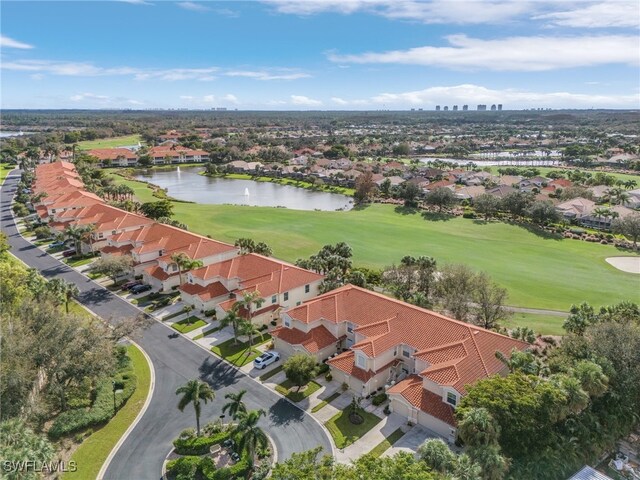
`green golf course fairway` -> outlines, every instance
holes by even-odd
[[[396,213],[393,206],[376,204],[363,209],[344,212],[326,212],[257,207],[195,204],[174,202],[174,218],[188,225],[190,230],[230,243],[241,237],[248,237],[270,244],[276,257],[292,262],[315,253],[325,244],[345,241],[353,248],[355,266],[383,267],[399,260],[404,255],[426,255],[434,257],[440,263],[464,263],[476,270],[484,271],[509,291],[508,305],[523,307],[567,311],[572,303],[587,301],[596,306],[612,304],[623,300],[640,301],[640,276],[620,271],[605,262],[606,257],[633,254],[619,251],[615,247],[573,240],[544,238],[519,226],[496,222],[486,224],[469,219],[455,218],[445,221],[428,221],[418,213],[406,214]],[[144,183],[125,180],[114,175],[116,181],[130,185],[141,202],[158,201]]]

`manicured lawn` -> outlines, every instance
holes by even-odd
[[[205,325],[207,325],[205,321],[195,316],[190,317],[182,320],[171,325],[176,330],[182,333],[187,333],[192,331]]]
[[[525,313],[514,313],[510,319],[505,322],[502,322],[502,325],[508,328],[523,327],[528,327],[534,330],[535,333],[545,335],[564,335],[566,333],[562,327],[565,317],[546,315],[540,315]]]
[[[230,243],[241,237],[248,237],[268,243],[273,249],[275,257],[290,261],[310,256],[326,244],[346,241],[352,248],[354,265],[381,268],[399,261],[403,255],[426,255],[434,257],[440,263],[464,263],[479,271],[484,271],[509,291],[508,305],[568,311],[571,304],[587,301],[599,307],[625,300],[640,301],[634,274],[621,272],[605,262],[605,257],[621,255],[616,247],[573,240],[549,238],[530,231],[524,227],[497,222],[482,224],[471,219],[455,218],[445,221],[426,220],[418,213],[399,214],[390,205],[373,205],[363,209],[346,212],[322,212],[246,206],[189,204],[174,202],[174,217],[189,226],[190,230]],[[151,190],[139,182],[126,181],[115,175],[116,182],[129,184],[141,202],[154,201]]]
[[[87,141],[78,142],[78,148],[81,150],[86,150],[104,148],[113,148],[121,146],[125,146],[136,145],[141,140],[141,136],[136,134],[137,135],[132,135]]]
[[[77,267],[88,264],[95,260],[96,258],[97,257],[80,258],[76,258],[70,257],[72,258],[68,258],[64,259],[64,263],[72,267]]]
[[[236,366],[241,367],[251,362],[261,354],[255,347],[270,340],[271,336],[266,333],[261,341],[259,337],[254,340],[254,348],[250,350],[248,342],[238,342],[238,344],[234,344],[234,339],[232,338],[220,344],[216,345],[211,348],[212,352]]]
[[[6,164],[2,163],[4,164],[0,164],[0,185],[8,175],[10,171],[17,167],[14,165]]]
[[[341,392],[334,392],[334,393],[318,404],[312,408],[311,412],[316,413],[341,395]]]
[[[592,175],[599,172],[615,177],[615,178],[623,181],[634,180],[638,181],[639,186],[640,184],[640,176],[638,175],[627,174],[611,172],[595,170],[585,169],[575,169],[584,172],[592,173]],[[547,175],[550,171],[558,171],[569,172],[570,170],[565,168],[551,167],[538,167],[534,167],[539,170],[541,175],[543,176]],[[498,168],[504,168],[505,167],[489,167],[493,173],[497,174]],[[527,167],[521,167],[524,168],[529,168]]]
[[[337,414],[325,423],[326,426],[333,438],[337,448],[344,448],[352,444],[364,435],[382,420],[380,418],[367,412],[361,410],[359,414],[363,417],[364,421],[358,425],[352,424],[349,419],[349,413],[350,407]]]
[[[283,369],[283,365],[280,365],[275,368],[259,376],[259,380],[263,382],[279,373]]]
[[[404,432],[399,428],[390,435],[370,451],[369,454],[375,457],[379,457],[396,442],[404,435]]]
[[[308,397],[315,392],[321,388],[321,385],[314,381],[310,381],[302,391],[296,391],[297,389],[290,380],[285,380],[284,382],[276,386],[276,391],[288,398],[290,401],[298,402]]]
[[[69,314],[75,314],[81,317],[88,319],[92,319],[95,317],[91,313],[84,308],[79,303],[74,300],[69,302]]]
[[[111,450],[141,410],[149,391],[151,372],[148,364],[142,352],[136,346],[128,346],[128,354],[132,360],[133,366],[137,379],[136,389],[127,402],[109,422],[94,433],[80,445],[71,458],[77,465],[77,471],[66,473],[61,477],[65,480],[80,480],[96,478],[99,471]]]
[[[226,174],[223,178],[234,179],[252,180],[260,182],[266,182],[277,183],[283,185],[289,185],[307,189],[314,189],[312,184],[309,182],[287,178],[276,178],[264,176],[254,177],[248,174]],[[356,189],[337,186],[325,185],[318,188],[318,190],[342,194],[350,196],[353,196]]]
[[[214,333],[220,330],[221,330],[222,327],[218,326],[204,331],[195,337],[193,337],[193,340],[197,340],[206,336],[212,333]]]

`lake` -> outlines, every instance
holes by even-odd
[[[138,172],[134,178],[152,183],[167,190],[168,195],[177,199],[196,202],[203,204],[229,204],[258,206],[281,207],[300,210],[317,210],[334,211],[339,209],[348,210],[352,208],[353,204],[352,198],[344,195],[325,192],[312,191],[296,187],[268,182],[258,182],[249,180],[218,178],[209,177],[197,174],[204,169],[199,167],[170,170],[151,170]]]

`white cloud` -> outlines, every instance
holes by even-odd
[[[34,80],[38,81],[43,79],[46,77],[42,74],[38,73],[34,74],[31,74],[30,77],[33,81]]]
[[[179,98],[183,100],[187,100],[189,101],[194,100],[194,98],[193,96],[185,95],[181,95]]]
[[[272,5],[279,13],[307,16],[327,12],[335,12],[341,14],[352,14],[360,11],[400,20],[418,21],[429,24],[441,24],[445,23],[460,24],[502,23],[524,15],[536,7],[535,2],[521,0],[517,1],[483,0],[435,0],[429,1],[415,0],[296,0],[265,0],[265,3]]]
[[[211,67],[207,68],[180,68],[160,70],[140,71],[135,74],[135,80],[142,80],[157,79],[170,81],[185,80],[211,81],[217,78],[212,74],[220,70],[216,67]]]
[[[105,102],[109,101],[110,97],[103,95],[99,95],[91,93],[80,93],[82,94],[77,94],[70,97],[70,100],[78,102],[81,101],[90,100],[102,102]]]
[[[291,104],[299,106],[318,106],[323,105],[321,101],[304,96],[300,95],[291,95]]]
[[[238,99],[235,95],[231,94],[228,94],[222,97],[222,99],[226,102],[236,104],[238,103]]]
[[[630,27],[640,27],[640,3],[636,0],[610,0],[593,3],[588,3],[577,8],[542,14],[533,17],[534,20],[548,20],[552,25],[580,28]]]
[[[349,103],[349,102],[339,97],[332,97],[331,99],[335,104],[342,105],[348,105]]]
[[[504,104],[506,109],[537,108],[636,108],[640,101],[640,93],[625,95],[620,94],[604,95],[598,95],[564,92],[541,92],[513,89],[496,90],[473,84],[463,84],[454,86],[442,86],[432,87],[421,90],[397,93],[383,93],[370,98],[373,103],[387,107],[432,107],[437,104],[448,105],[469,105],[470,109],[475,109],[477,104]]]
[[[408,64],[459,69],[478,69],[500,71],[536,71],[613,64],[639,65],[640,59],[638,53],[638,38],[633,35],[576,36],[568,37],[514,37],[491,40],[471,38],[464,35],[453,35],[446,37],[450,46],[440,47],[428,46],[379,53],[373,52],[351,55],[330,54],[328,59],[340,63],[379,63]]]
[[[271,73],[264,71],[252,71],[236,70],[232,70],[225,73],[226,76],[237,77],[242,77],[251,78],[264,81],[273,80],[294,80],[302,78],[307,78],[311,76],[311,75],[304,73]]]
[[[191,103],[228,103],[237,104],[239,99],[234,95],[230,93],[220,97],[212,94],[208,94],[201,97],[197,97],[192,95],[182,95],[178,97],[182,100]]]
[[[3,35],[0,35],[0,47],[3,48],[29,49],[35,48],[32,45],[18,41]]]
[[[118,0],[123,3],[127,3],[137,5],[143,5],[150,6],[154,5],[154,4],[145,0]]]
[[[184,9],[194,11],[200,12],[209,11],[209,7],[206,6],[201,3],[194,2],[188,1],[184,1],[186,2],[178,2],[177,5]]]
[[[132,105],[144,105],[144,102],[132,99],[130,99],[126,102]]]
[[[213,95],[205,95],[203,98],[203,102],[207,103],[211,103],[215,102],[215,96]]]

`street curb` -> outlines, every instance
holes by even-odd
[[[150,358],[144,349],[134,341],[130,339],[128,339],[130,343],[136,346],[141,351],[147,362],[150,369],[150,385],[145,402],[135,419],[129,426],[125,432],[120,438],[109,454],[102,466],[97,476],[97,480],[102,480],[112,460],[115,456],[122,445],[145,414],[152,399],[155,388],[155,369]]]

